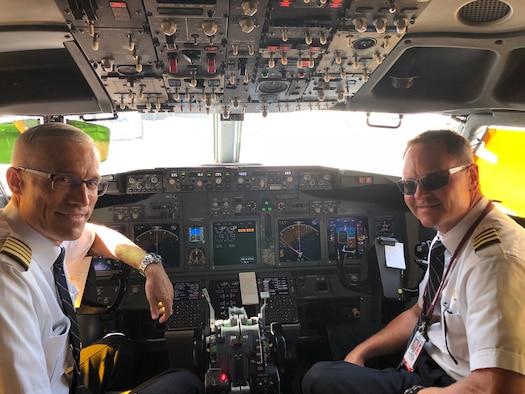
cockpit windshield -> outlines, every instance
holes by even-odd
[[[231,134],[222,135],[217,129],[217,123],[228,125],[233,122],[217,120],[216,115],[173,113],[155,113],[121,112],[117,119],[94,122],[109,129],[110,138],[107,158],[99,164],[103,175],[150,168],[210,165],[225,162],[220,151],[232,149],[238,153],[226,157],[230,164],[293,165],[314,165],[400,176],[401,157],[406,141],[423,130],[433,128],[458,128],[458,123],[450,116],[434,114],[421,114],[405,115],[396,126],[376,127],[369,124],[367,114],[362,112],[307,111],[287,113],[273,113],[266,117],[250,113],[244,114],[244,121],[238,123]],[[0,123],[12,122],[21,117],[2,117]],[[383,114],[383,118],[388,118],[388,114]],[[8,163],[3,163],[3,167],[7,167]]]

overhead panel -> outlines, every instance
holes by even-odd
[[[117,108],[123,110],[221,113],[224,120],[231,114],[249,112],[267,113],[319,109],[351,109],[351,99],[368,80],[428,4],[417,0],[390,1],[378,0],[294,0],[198,0],[160,0],[82,1],[55,0],[72,32],[105,85]]]

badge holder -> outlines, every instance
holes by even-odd
[[[418,323],[403,357],[403,363],[408,371],[413,372],[418,359],[426,342],[427,342],[428,338],[426,334],[427,326],[427,319],[425,315],[421,314]]]

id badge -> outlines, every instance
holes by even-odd
[[[405,352],[403,359],[403,363],[408,371],[412,372],[424,346],[427,340],[426,335],[426,324],[424,320],[420,318],[420,320],[418,323],[418,327],[411,340]]]

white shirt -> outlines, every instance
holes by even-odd
[[[459,380],[469,375],[471,371],[484,368],[500,368],[525,374],[525,257],[523,246],[525,242],[525,230],[506,215],[494,207],[476,228],[459,253],[444,286],[439,305],[434,312],[440,314],[441,320],[429,327],[428,333],[429,339],[425,348],[434,360],[454,379]],[[466,232],[479,216],[489,201],[483,198],[454,228],[442,236],[441,240],[447,249],[445,272],[452,255]],[[483,232],[490,234],[491,243],[485,243],[478,238],[481,247],[475,252],[474,239]]]
[[[85,286],[86,281],[91,263],[91,257],[85,258],[86,255],[90,249],[94,241],[96,233],[95,225],[88,223],[86,223],[84,230],[80,238],[73,241],[64,241],[62,245],[66,249],[65,260],[65,271],[69,281],[69,287],[72,298],[75,302],[74,304],[77,308],[80,304]]]
[[[69,333],[70,322],[61,309],[53,278],[52,267],[61,249],[21,220],[18,209],[10,202],[0,213],[0,237],[2,241],[9,236],[13,236],[27,244],[32,250],[31,264],[26,272],[14,259],[0,253],[0,393],[69,394],[69,383],[65,373],[66,369],[73,364],[73,359],[69,346]]]

